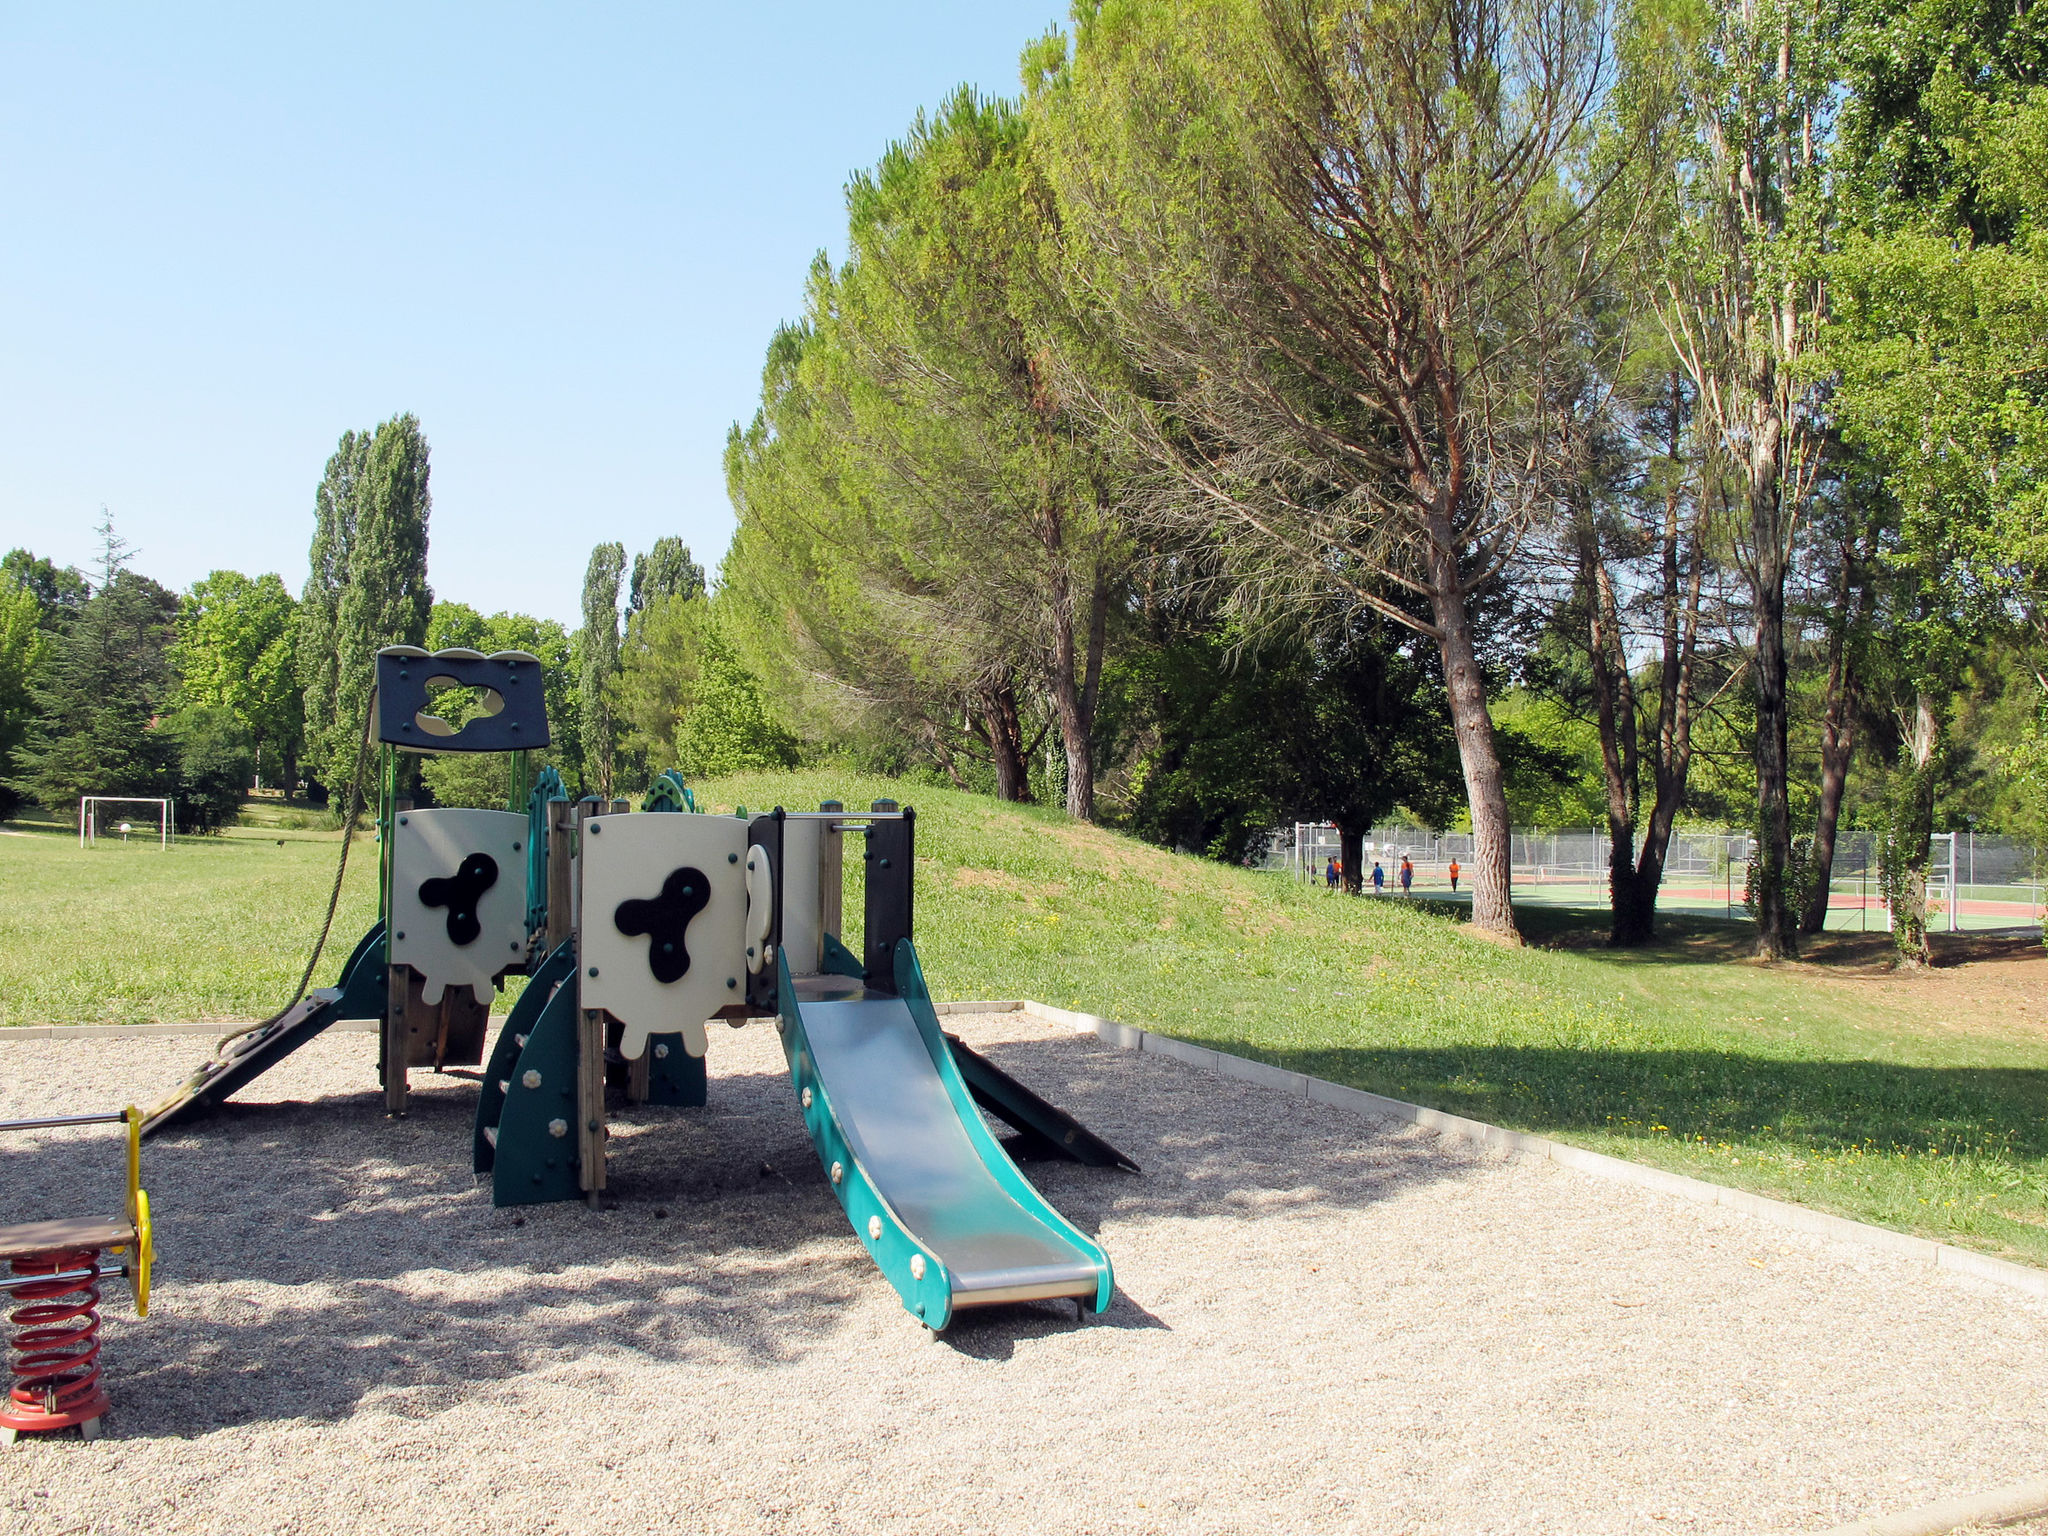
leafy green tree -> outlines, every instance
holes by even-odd
[[[42,627],[43,608],[33,588],[0,577],[0,821],[12,816],[22,803],[22,794],[10,785],[19,771],[15,755],[27,737],[36,716],[36,694],[53,642]]]
[[[577,677],[571,658],[571,638],[559,623],[519,613],[502,612],[487,616],[460,602],[437,601],[432,608],[427,644],[430,649],[467,648],[488,654],[516,650],[535,656],[542,664],[544,702],[549,722],[551,745],[535,754],[534,766],[554,765],[569,784],[577,782],[582,772],[577,710]],[[450,754],[422,759],[421,776],[440,805],[505,808],[510,777],[502,754]],[[450,699],[436,702],[437,712],[455,724],[469,718],[475,706],[471,701]]]
[[[578,716],[593,786],[602,798],[612,797],[617,733],[608,695],[620,668],[619,599],[625,556],[623,545],[615,542],[595,545],[587,565],[583,586],[578,688]],[[644,561],[635,561],[634,592],[636,610],[641,606]],[[662,579],[681,579],[666,560],[657,574]]]
[[[234,823],[257,764],[256,747],[247,726],[232,708],[198,704],[184,708],[169,717],[159,729],[171,739],[177,754],[177,825],[180,832],[212,833]]]
[[[664,536],[657,539],[648,552],[634,557],[630,585],[629,610],[637,613],[659,598],[674,596],[688,597],[706,595],[705,569],[693,561],[688,547],[676,536]]]
[[[63,628],[75,617],[90,595],[90,589],[84,577],[75,568],[55,566],[48,558],[38,558],[25,548],[15,548],[0,560],[0,586],[22,587],[29,591],[38,603],[43,627],[54,630]]]
[[[217,570],[193,586],[181,600],[173,662],[181,677],[183,698],[188,707],[227,710],[247,739],[257,774],[265,772],[289,794],[295,790],[303,719],[303,693],[299,685],[296,649],[298,606],[277,574],[251,578],[230,570]],[[208,740],[217,740],[220,732],[209,725]]]
[[[701,598],[665,597],[655,599],[630,621],[615,691],[618,716],[635,751],[650,765],[673,765],[690,777],[794,767],[800,756],[795,738],[772,719],[758,682],[749,674],[723,630],[715,602]]]
[[[1338,827],[1346,889],[1358,891],[1363,837],[1375,822],[1402,805],[1438,826],[1449,820],[1458,802],[1459,768],[1438,672],[1382,620],[1365,616],[1336,638],[1283,639],[1259,645],[1226,629],[1183,636],[1120,668],[1119,692],[1138,684],[1148,697],[1152,746],[1138,761],[1130,820],[1132,829],[1154,841],[1237,863],[1273,825],[1299,820],[1331,821]]]
[[[1676,115],[1659,183],[1644,190],[1667,253],[1657,294],[1658,315],[1697,398],[1706,476],[1750,611],[1751,682],[1755,713],[1757,950],[1764,959],[1797,954],[1799,907],[1789,883],[1793,852],[1787,590],[1822,466],[1825,438],[1816,351],[1827,299],[1821,260],[1834,216],[1826,153],[1828,121],[1835,97],[1830,48],[1834,12],[1814,0],[1737,0],[1707,13],[1649,11],[1650,31],[1634,40],[1634,58],[1655,82],[1638,87],[1645,96],[1669,92]]]

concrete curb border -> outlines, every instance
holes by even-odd
[[[2039,1478],[1990,1492],[1946,1500],[1915,1510],[1877,1517],[1832,1529],[1821,1536],[1940,1536],[1970,1525],[1999,1524],[2048,1514],[2048,1478]]]
[[[1737,1211],[1760,1221],[1872,1249],[1894,1252],[1927,1265],[2048,1299],[2047,1271],[1761,1196],[1331,1082],[1114,1021],[1025,999],[945,1001],[934,1006],[939,1015],[1014,1012],[1126,1049],[1159,1055],[1288,1095],[1350,1111],[1364,1117],[1409,1123],[1467,1143],[1545,1159],[1585,1174]],[[228,1022],[211,1024],[0,1026],[0,1039],[97,1039],[222,1034],[236,1026]],[[376,1021],[350,1019],[332,1027],[348,1034],[375,1032]]]
[[[1546,1159],[1585,1174],[1702,1203],[1719,1205],[1766,1223],[1865,1247],[1893,1252],[1928,1265],[2048,1299],[2048,1271],[1720,1185],[1345,1086],[1095,1016],[1026,1000],[1016,1004],[951,1004],[952,1010],[1022,1011],[1033,1018],[1131,1050],[1160,1055],[1292,1096],[1349,1110],[1360,1116],[1405,1122],[1468,1143]]]
[[[256,1021],[247,1020],[207,1023],[168,1023],[113,1025],[44,1025],[0,1026],[0,1041],[65,1039],[102,1040],[129,1038],[187,1036],[218,1037]],[[328,1027],[331,1031],[345,1033],[375,1033],[380,1027],[377,1020],[344,1020]]]

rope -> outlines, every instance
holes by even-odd
[[[271,1027],[292,1010],[305,996],[330,934],[343,885],[356,822],[363,805],[363,780],[368,768],[371,714],[375,706],[374,690],[366,709],[347,813],[344,819],[342,846],[322,926],[295,990],[286,1005],[270,1017],[229,1032],[216,1042],[216,1060],[232,1041]]]

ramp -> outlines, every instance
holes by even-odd
[[[316,990],[256,1030],[231,1042],[221,1055],[201,1066],[144,1120],[143,1137],[212,1112],[224,1100],[341,1019],[381,1017],[385,1006],[386,980],[384,925],[379,921],[360,940],[343,970],[341,986]]]
[[[897,988],[893,996],[841,975],[792,980],[781,960],[782,1040],[807,1127],[852,1227],[910,1311],[937,1332],[964,1307],[1068,1296],[1096,1312],[1108,1306],[1115,1282],[1103,1248],[1054,1210],[1018,1170],[982,1118],[936,1019],[910,939],[902,939],[894,952]]]

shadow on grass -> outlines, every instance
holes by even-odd
[[[157,1212],[159,1269],[151,1319],[116,1330],[108,1356],[126,1424],[156,1435],[193,1436],[244,1423],[346,1420],[369,1399],[398,1416],[428,1417],[484,1386],[576,1360],[601,1373],[607,1356],[701,1368],[773,1371],[822,1349],[846,1350],[845,1331],[898,1328],[921,1337],[847,1226],[805,1133],[784,1073],[717,1073],[715,1055],[711,1105],[699,1110],[619,1110],[609,1184],[618,1208],[597,1213],[578,1203],[496,1210],[468,1173],[473,1086],[443,1079],[419,1087],[407,1119],[387,1122],[374,1092],[292,1103],[243,1104],[151,1143],[144,1170]],[[1296,1139],[1272,1136],[1269,1105],[1221,1095],[1191,1114],[1132,1095],[1129,1055],[1088,1039],[992,1047],[991,1058],[1100,1129],[1148,1168],[1146,1175],[1039,1162],[1028,1173],[1054,1206],[1084,1230],[1148,1219],[1298,1220],[1330,1207],[1365,1208],[1416,1182],[1463,1176],[1475,1165],[1455,1150],[1389,1146],[1384,1138],[1326,1138],[1306,1171]],[[1079,1327],[1069,1304],[1045,1303],[967,1312],[944,1337],[960,1356],[1000,1367],[1032,1339]],[[77,1213],[57,1149],[21,1137],[0,1150],[6,1218]],[[1167,1325],[1121,1292],[1088,1327],[1145,1330]],[[110,1287],[109,1316],[127,1314],[125,1290]]]
[[[1930,1067],[1865,1060],[1801,1061],[1730,1051],[1583,1051],[1479,1043],[1443,1049],[1350,1048],[1276,1050],[1240,1040],[1201,1035],[1196,1043],[1358,1088],[1535,1133],[1615,1133],[1744,1143],[1767,1132],[1785,1143],[1830,1151],[1872,1146],[1883,1150],[1999,1152],[2021,1162],[2048,1159],[2048,1069],[1996,1067]]]

